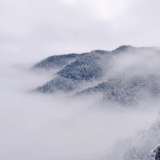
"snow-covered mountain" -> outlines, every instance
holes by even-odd
[[[30,69],[34,70],[39,69],[47,70],[55,68],[53,67],[58,68],[59,66],[59,70],[56,74],[56,78],[53,79],[42,86],[37,88],[36,90],[45,93],[53,93],[57,91],[71,91],[78,88],[80,83],[86,81],[92,81],[96,79],[100,79],[103,75],[103,68],[100,62],[103,56],[104,57],[108,52],[106,51],[96,50],[89,53],[78,54],[74,54],[74,61],[73,58],[68,58],[68,57],[72,57],[68,54],[66,59],[65,60],[66,55],[61,56],[54,56],[47,58],[36,64]],[[59,62],[61,62],[61,65],[58,65],[58,61],[54,59],[58,59]],[[53,61],[52,62],[49,60],[53,59]]]
[[[73,95],[79,96],[95,94],[96,93],[102,93],[102,101],[109,101],[114,102],[125,105],[129,105],[134,103],[138,103],[139,99],[143,99],[148,96],[157,97],[160,95],[160,76],[156,70],[158,66],[152,66],[152,62],[150,60],[150,56],[157,58],[157,56],[159,57],[160,48],[152,47],[142,47],[138,48],[130,46],[121,46],[116,49],[112,51],[96,50],[90,52],[79,54],[72,54],[52,56],[45,59],[41,61],[34,65],[31,69],[34,70],[47,70],[58,69],[53,79],[43,85],[38,87],[33,90],[43,93],[55,93],[58,91],[68,93],[72,91]],[[147,62],[142,65],[142,61]],[[132,61],[136,61],[135,62],[133,66]]]
[[[123,160],[151,160],[150,156],[151,152],[160,141],[160,114],[155,121],[147,127],[139,131],[136,135],[131,138],[127,138],[116,142],[112,149],[112,152],[108,154],[109,155],[105,158],[103,159],[112,160],[116,159]],[[116,151],[116,155],[115,153]]]
[[[137,104],[139,100],[142,100],[148,97],[152,98],[160,96],[160,77],[152,75],[144,77],[141,76],[125,77],[119,77],[117,78],[115,77],[106,81],[106,82],[101,83],[96,86],[88,88],[82,91],[77,93],[76,96],[85,95],[89,95],[97,93],[103,93],[103,101],[115,102],[120,104],[125,105]]]

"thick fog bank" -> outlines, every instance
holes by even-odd
[[[0,115],[0,159],[7,160],[13,159],[18,160],[33,160],[37,159],[42,160],[48,160],[52,159],[63,160],[90,160],[88,159],[96,160],[106,155],[110,148],[115,142],[117,140],[132,136],[140,129],[153,121],[158,111],[158,102],[154,101],[154,103],[150,102],[152,104],[146,104],[138,109],[128,109],[117,106],[109,106],[96,108],[91,106],[98,101],[98,97],[94,97],[83,99],[78,99],[64,98],[63,96],[57,95],[30,94],[26,91],[31,89],[35,86],[43,83],[50,78],[50,75],[46,75],[34,74],[21,67],[9,67],[3,66],[1,69],[1,75],[0,92],[1,96]],[[150,105],[155,105],[151,107]]]

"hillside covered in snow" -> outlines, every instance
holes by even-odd
[[[35,71],[38,70],[42,70],[47,72],[49,70],[51,74],[53,69],[58,70],[53,75],[52,79],[41,86],[36,86],[38,87],[32,91],[43,93],[48,93],[50,94],[62,92],[66,94],[69,93],[74,96],[78,97],[85,96],[91,96],[95,94],[101,94],[101,101],[105,102],[109,102],[116,103],[123,105],[128,105],[137,104],[140,100],[144,100],[148,97],[157,98],[160,96],[160,76],[159,72],[157,72],[160,68],[158,65],[160,56],[160,49],[155,47],[141,47],[137,48],[132,46],[121,46],[116,49],[112,51],[96,50],[90,52],[79,54],[74,54],[58,55],[49,57],[43,60],[32,66],[31,70]]]

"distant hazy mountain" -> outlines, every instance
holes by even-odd
[[[42,86],[37,88],[36,90],[40,92],[47,93],[54,93],[57,91],[71,91],[78,88],[80,83],[86,81],[91,81],[94,79],[98,79],[102,77],[103,75],[103,68],[100,63],[101,59],[109,52],[106,51],[97,50],[89,53],[77,54],[54,56],[47,58],[36,64],[31,68],[32,70],[41,69],[51,69],[55,68],[60,67],[60,69],[57,73],[57,77],[48,82]],[[57,63],[61,61],[60,65]]]
[[[149,47],[142,47],[138,48],[130,46],[121,46],[116,49],[112,51],[96,50],[90,52],[79,54],[72,54],[52,56],[45,59],[39,62],[32,67],[32,70],[40,69],[45,70],[55,69],[59,68],[56,74],[56,78],[54,78],[42,86],[37,87],[34,91],[45,93],[56,93],[57,91],[61,91],[67,93],[72,91],[76,93],[76,96],[86,95],[90,95],[96,93],[102,93],[103,97],[102,96],[103,101],[109,101],[124,104],[130,104],[138,102],[139,99],[142,99],[149,95],[150,96],[155,96],[155,97],[160,95],[160,80],[159,75],[154,73],[134,75],[131,71],[128,77],[127,73],[123,75],[119,72],[114,70],[115,67],[120,68],[126,60],[122,61],[125,54],[136,54],[138,58],[142,53],[148,54],[147,53],[155,54],[159,53],[159,48]],[[114,63],[120,56],[121,58],[118,62],[123,63],[120,65]],[[93,82],[97,82],[97,85],[90,85],[93,87],[86,87]],[[130,66],[131,69],[137,66]],[[135,69],[135,71],[141,69],[141,68]],[[109,75],[114,74],[111,76]]]
[[[73,54],[57,55],[51,56],[46,58],[35,64],[35,65],[31,68],[35,70],[38,69],[44,69],[48,70],[49,69],[60,68],[66,66],[72,62],[73,62],[72,66],[70,67],[75,67],[77,64],[77,69],[79,65],[86,65],[88,66],[93,62],[91,61],[95,62],[98,58],[99,60],[100,56],[105,56],[107,54],[113,55],[119,53],[127,52],[129,50],[136,51],[141,48],[136,48],[131,46],[127,46],[123,45],[125,46],[121,46],[116,49],[112,51],[96,50],[90,52],[79,54],[71,53]]]

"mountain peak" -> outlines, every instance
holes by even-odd
[[[123,50],[135,48],[136,47],[134,47],[130,45],[124,45],[120,46],[114,50]]]

